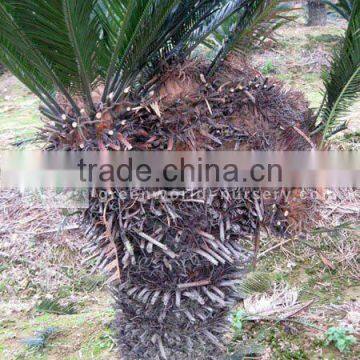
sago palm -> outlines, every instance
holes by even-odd
[[[334,51],[330,70],[323,72],[322,76],[325,88],[325,90],[322,104],[318,112],[319,121],[316,128],[312,133],[312,135],[322,132],[322,146],[324,146],[327,139],[341,131],[347,128],[347,122],[343,119],[349,112],[353,104],[360,97],[360,2],[355,2],[352,8],[348,26],[343,41],[336,47]]]
[[[315,126],[315,119],[302,95],[297,92],[284,90],[278,81],[266,78],[243,62],[233,65],[224,58],[212,66],[212,75],[208,76],[210,63],[189,56],[223,21],[239,11],[248,21],[255,2],[247,0],[222,1],[212,0],[0,0],[0,61],[41,99],[44,125],[41,137],[47,150],[135,150],[150,151],[238,149],[269,150],[306,150],[315,147],[308,134]],[[90,207],[85,214],[89,247],[98,257],[97,264],[109,274],[118,312],[116,325],[121,358],[128,359],[220,359],[224,354],[231,306],[242,296],[235,286],[242,281],[249,254],[243,248],[251,236],[258,236],[260,225],[283,235],[299,222],[311,216],[311,208],[293,208],[280,197],[275,200],[264,202],[252,193],[248,196],[236,196],[225,189],[206,191],[203,198],[194,198],[185,190],[185,196],[171,201],[158,196],[136,199],[119,196],[119,189],[112,189],[108,201],[100,201],[97,190],[91,191]]]

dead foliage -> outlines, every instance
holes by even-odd
[[[360,232],[360,193],[359,189],[331,189],[326,192],[326,198],[322,209],[321,220],[318,224],[319,229],[316,232],[316,243],[326,249],[324,254],[319,253],[316,248],[311,250],[318,252],[324,265],[333,270],[337,269],[348,278],[349,274],[355,281],[360,281],[360,246],[359,242]]]
[[[59,209],[48,210],[39,198],[32,193],[23,194],[18,191],[2,190],[0,194],[0,262],[2,269],[0,277],[7,284],[6,289],[9,296],[15,296],[17,290],[21,290],[22,296],[31,296],[35,293],[50,293],[55,292],[62,286],[72,283],[72,279],[60,270],[66,267],[79,270],[81,261],[80,250],[84,245],[85,241],[78,229],[78,217],[74,217],[63,223],[64,217]]]

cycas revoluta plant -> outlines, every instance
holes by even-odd
[[[193,50],[232,15],[241,11],[244,30],[250,23],[256,1],[179,0],[0,0],[0,61],[41,99],[44,126],[40,136],[48,150],[134,150],[149,151],[250,149],[255,150],[307,150],[315,147],[309,134],[316,121],[301,93],[294,91],[285,91],[279,81],[266,78],[245,63],[233,64],[224,58],[211,65],[212,75],[207,76],[211,63],[189,58]],[[154,193],[151,197],[125,198],[117,188],[110,190],[107,202],[100,201],[97,188],[91,191],[90,207],[85,214],[85,221],[90,224],[86,232],[90,243],[88,250],[98,254],[98,266],[109,273],[118,311],[117,329],[121,356],[125,359],[219,359],[224,355],[230,308],[242,296],[235,286],[242,282],[249,255],[244,246],[252,235],[258,237],[260,225],[284,236],[301,220],[305,224],[312,215],[312,202],[293,207],[282,196],[265,202],[254,193],[247,194],[241,189],[235,194],[226,189],[207,190],[201,199],[193,198],[190,191],[171,201]]]
[[[359,98],[360,92],[360,4],[358,1],[353,7],[345,37],[334,53],[330,71],[323,71],[323,79],[325,87],[323,102],[319,111],[319,115],[320,121],[317,127],[313,132],[314,135],[320,131],[323,135],[322,147],[326,140],[341,131],[347,128],[347,122],[343,120],[343,116],[347,115],[353,103]]]

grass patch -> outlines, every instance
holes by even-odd
[[[23,359],[62,359],[67,360],[80,358],[85,360],[96,359],[110,359],[114,348],[110,326],[115,313],[108,302],[108,297],[94,292],[93,296],[97,298],[100,303],[96,304],[87,304],[84,313],[68,315],[58,315],[51,313],[47,313],[33,317],[25,314],[20,315],[12,322],[7,324],[4,332],[0,331],[0,341],[2,352],[0,357],[8,360]],[[41,335],[48,329],[57,329],[56,336],[45,337]]]
[[[314,34],[308,34],[306,35],[308,42],[309,46],[316,46],[320,44],[324,44],[333,46],[340,42],[342,38],[341,34],[323,33],[322,34],[318,34],[312,35]]]
[[[116,344],[112,336],[110,329],[106,329],[102,334],[98,334],[95,336],[90,338],[87,343],[83,345],[82,349],[82,353],[85,358],[90,359],[97,359],[101,358],[105,359],[108,355],[110,351],[115,348]]]
[[[261,70],[264,75],[268,75],[276,73],[276,68],[272,61],[270,59],[266,61],[264,65],[261,69]]]
[[[26,140],[33,138],[36,133],[36,127],[41,126],[40,115],[38,109],[40,103],[38,99],[33,95],[14,77],[7,73],[0,77],[0,149],[3,150],[9,148],[11,148],[13,143]]]

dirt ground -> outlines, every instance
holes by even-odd
[[[117,355],[111,323],[113,317],[112,300],[104,285],[104,277],[92,269],[97,260],[87,261],[81,250],[85,242],[79,227],[79,215],[63,210],[47,210],[42,207],[41,197],[12,191],[0,191],[0,359],[52,359],[57,360],[86,359],[116,359]],[[249,301],[234,309],[230,351],[240,346],[246,358],[273,359],[359,359],[360,313],[360,242],[360,190],[330,192],[323,208],[324,220],[313,234],[307,238],[279,239],[262,236],[258,266],[255,270],[258,276],[268,279],[268,285],[263,294],[251,296]],[[327,26],[314,28],[305,27],[300,21],[280,30],[277,43],[267,43],[265,48],[255,52],[252,61],[264,74],[282,79],[287,85],[303,90],[312,107],[316,108],[322,101],[321,70],[329,64],[331,51],[341,38],[347,24],[335,18]],[[0,150],[18,147],[37,147],[31,142],[41,124],[37,108],[39,103],[14,77],[7,73],[0,77]],[[334,140],[334,147],[358,149],[360,137],[360,101],[349,115],[349,129]],[[244,358],[235,354],[232,359]]]

